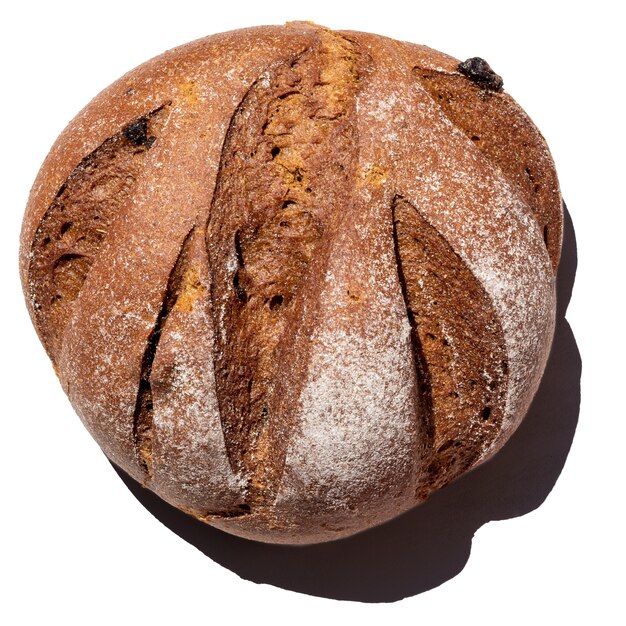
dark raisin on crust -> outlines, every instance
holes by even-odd
[[[148,150],[156,138],[148,135],[148,120],[146,117],[142,117],[126,126],[123,131],[125,137],[136,145],[139,146],[145,146]]]
[[[503,87],[503,80],[500,76],[496,74],[485,60],[479,57],[472,57],[463,62],[458,65],[459,72],[480,86],[486,89],[497,92],[502,91]]]

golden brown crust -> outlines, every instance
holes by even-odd
[[[347,535],[394,517],[494,453],[514,431],[534,394],[549,351],[554,317],[554,273],[560,252],[561,208],[556,175],[544,140],[511,97],[458,71],[458,61],[427,48],[362,33],[330,31],[306,22],[280,27],[261,27],[212,36],[173,50],[128,73],[89,104],[60,136],[37,176],[21,230],[21,274],[30,313],[75,409],[110,459],[175,506],[229,532],[264,541],[303,544]]]

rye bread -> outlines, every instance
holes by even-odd
[[[551,344],[555,312],[555,277],[562,237],[562,205],[555,170],[544,139],[483,60],[461,62],[425,47],[358,32],[338,32],[301,22],[222,33],[176,48],[128,73],[94,99],[59,137],[35,181],[24,219],[21,243],[21,275],[30,315],[71,403],[108,458],[164,499],[196,517],[234,534],[275,543],[311,543],[343,537],[390,519],[493,455],[508,439],[522,419],[537,388]]]

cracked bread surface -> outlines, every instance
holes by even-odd
[[[30,314],[73,406],[109,458],[164,499],[197,518],[242,537],[277,543],[313,543],[348,536],[394,517],[493,455],[518,426],[537,388],[550,348],[555,312],[554,278],[560,252],[562,212],[557,179],[545,141],[518,105],[503,90],[488,89],[460,72],[458,61],[425,47],[358,32],[338,32],[298,21],[282,27],[260,27],[211,36],[170,51],[123,76],[85,108],[56,142],[32,189],[22,231],[21,274]]]

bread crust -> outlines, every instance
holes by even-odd
[[[555,312],[555,274],[561,247],[562,213],[557,177],[545,141],[520,107],[505,92],[474,82],[458,70],[459,61],[425,47],[352,31],[336,32],[311,24],[299,22],[217,34],[169,51],[128,73],[94,99],[61,134],[41,168],[30,195],[21,236],[20,272],[29,313],[73,406],[108,458],[170,503],[215,526],[244,537],[278,543],[312,543],[347,536],[396,516],[497,452],[520,423],[537,388],[551,344]]]

